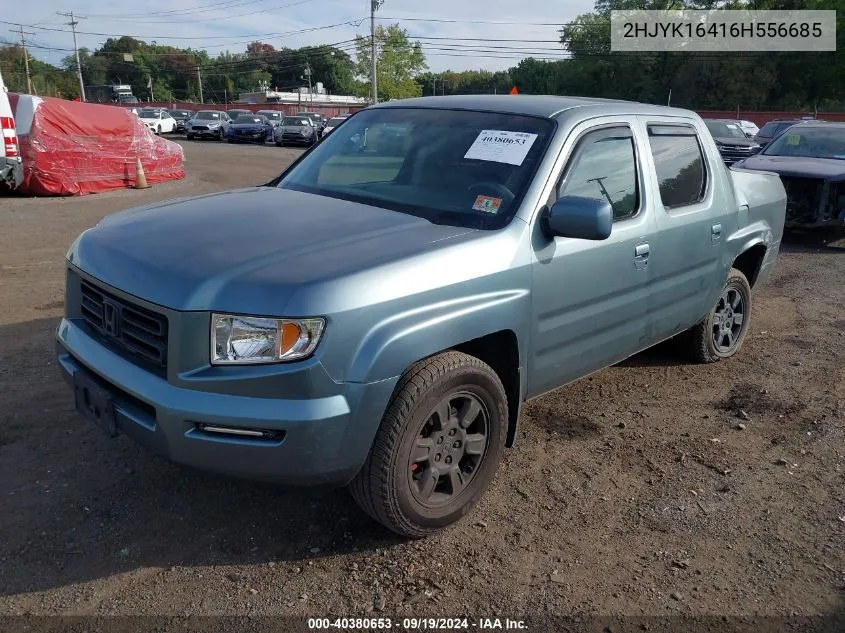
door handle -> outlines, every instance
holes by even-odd
[[[634,260],[636,270],[644,270],[647,266],[650,249],[649,244],[639,244],[635,246],[635,255]]]
[[[711,239],[714,241],[718,241],[721,236],[722,228],[721,224],[716,224],[711,226]]]

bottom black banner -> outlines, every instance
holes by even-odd
[[[0,633],[314,633],[318,631],[380,632],[512,631],[530,631],[536,633],[823,633],[845,633],[845,611],[834,614],[802,617],[787,617],[673,616],[669,617],[585,616],[543,616],[533,615],[521,617],[487,616],[473,617],[397,617],[384,616],[352,617],[317,616],[309,618],[279,616],[0,616]]]

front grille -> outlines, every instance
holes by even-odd
[[[780,176],[787,196],[786,222],[805,223],[811,224],[817,221],[824,191],[825,181],[820,179]]]
[[[195,125],[191,128],[195,131],[207,131],[209,128],[207,126],[199,125]]]
[[[724,145],[719,147],[720,153],[725,162],[735,162],[748,157],[754,154],[756,150],[746,146],[730,146]]]
[[[86,323],[98,339],[162,370],[166,370],[168,335],[168,322],[165,316],[151,311],[114,296],[83,280],[81,284],[81,302],[80,311]]]

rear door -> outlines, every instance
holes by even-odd
[[[647,175],[656,194],[653,200],[656,229],[650,262],[651,270],[649,301],[650,318],[656,340],[664,340],[696,324],[711,310],[720,294],[727,275],[727,238],[736,231],[738,220],[728,172],[706,127],[699,120],[674,117],[641,117],[640,124],[648,139],[648,147],[644,157],[648,164]]]

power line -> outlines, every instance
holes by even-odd
[[[181,15],[221,10],[238,6],[242,6],[269,1],[267,0],[226,0],[224,1],[202,6],[162,11],[150,12],[139,14],[126,14],[122,13],[116,14],[88,14],[93,18],[134,17],[146,17],[160,15]]]
[[[58,15],[69,17],[70,21],[65,24],[71,26],[73,34],[74,50],[76,61],[80,92],[80,98],[83,103],[86,99],[80,61],[76,37],[76,25],[80,22],[75,18],[82,19],[86,19],[85,16],[74,16],[73,10],[67,13],[57,12]]]
[[[216,47],[286,36],[349,25],[360,25],[366,17],[344,21],[335,24],[317,27],[311,27],[289,32],[217,36],[151,35],[139,35],[96,32],[75,31],[80,35],[90,35],[111,38],[127,37],[139,40],[202,40],[217,39],[248,38],[243,40],[224,44],[208,46],[206,48]],[[45,31],[69,33],[69,29],[63,29],[30,25],[0,20],[0,24],[16,26],[25,26]],[[77,19],[83,17],[76,15]]]
[[[148,21],[135,19],[124,16],[112,18],[103,18],[95,21],[122,22],[131,22],[137,24],[181,24],[182,22],[178,20],[164,20]],[[269,13],[315,1],[316,0],[298,0],[298,1],[279,6],[262,9],[245,13],[239,13],[237,17],[244,17],[264,13]],[[218,17],[200,18],[190,18],[191,23],[206,22],[221,20],[219,16]],[[234,7],[222,7],[218,9],[212,9],[208,11],[227,11]],[[182,18],[189,14],[179,14],[171,17]],[[148,13],[137,17],[147,17]],[[251,4],[251,2],[243,4]]]

